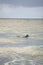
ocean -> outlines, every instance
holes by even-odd
[[[43,65],[43,19],[0,19],[0,65]],[[27,35],[29,35],[29,37],[24,37]]]

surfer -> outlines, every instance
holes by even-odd
[[[27,38],[29,37],[29,36],[28,34],[23,37]]]
[[[28,38],[29,37],[28,33],[27,35],[21,37],[24,38]],[[21,36],[16,36],[19,37]]]

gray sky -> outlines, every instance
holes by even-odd
[[[39,6],[43,6],[43,0],[0,0],[0,4],[10,4],[14,6],[21,6],[28,7],[32,7],[33,6],[34,7]]]
[[[43,18],[43,0],[0,0],[0,18],[6,18],[4,17],[9,18]]]

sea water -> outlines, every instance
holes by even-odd
[[[41,20],[36,19],[38,20],[33,19],[35,20],[25,19],[0,19],[0,65],[43,65],[43,20],[39,19]],[[28,34],[30,36],[27,38],[23,37],[26,35]]]

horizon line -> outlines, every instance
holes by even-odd
[[[12,19],[23,20],[30,20],[28,19],[33,20],[37,19],[36,20],[40,19],[38,20],[43,20],[43,18],[0,18],[1,19]]]

